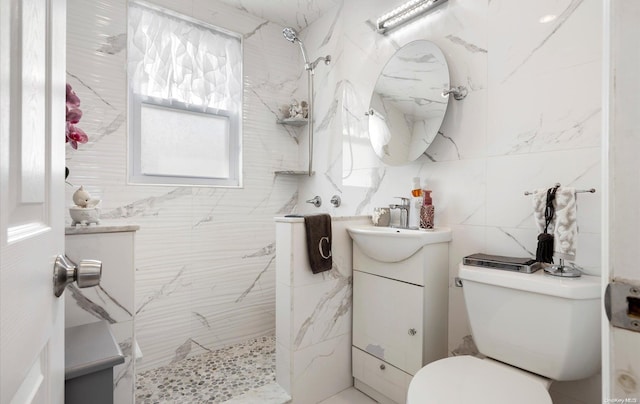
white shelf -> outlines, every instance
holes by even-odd
[[[274,172],[277,175],[292,175],[297,176],[301,175],[308,176],[312,176],[316,173],[313,170],[310,175],[308,171],[296,170],[279,170]]]
[[[299,127],[304,126],[308,124],[308,120],[303,118],[285,118],[283,119],[278,119],[277,122],[279,124],[294,126],[298,126]]]

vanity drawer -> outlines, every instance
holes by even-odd
[[[352,360],[353,376],[357,379],[373,388],[378,392],[398,403],[405,403],[408,389],[412,376],[393,366],[355,347],[352,347]]]

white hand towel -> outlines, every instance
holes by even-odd
[[[533,216],[538,229],[539,234],[544,232],[546,220],[545,219],[545,214],[547,195],[547,188],[543,189],[538,189],[533,191],[533,195],[532,199],[534,211]],[[554,233],[555,225],[555,214],[547,228],[547,233],[552,234]]]
[[[556,193],[554,204],[555,210],[554,224],[555,224],[554,236],[555,240],[554,245],[554,256],[563,259],[574,261],[576,256],[578,230],[577,221],[577,209],[575,188],[569,187],[559,187]]]

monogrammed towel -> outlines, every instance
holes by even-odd
[[[332,267],[332,252],[331,247],[332,243],[331,218],[330,214],[322,214],[318,215],[304,216],[306,234],[306,238],[309,263],[314,274],[321,272],[330,270]]]

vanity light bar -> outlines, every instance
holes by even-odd
[[[448,1],[449,0],[412,0],[386,13],[377,19],[376,24],[377,33],[384,34],[391,29],[395,28],[423,14]]]

